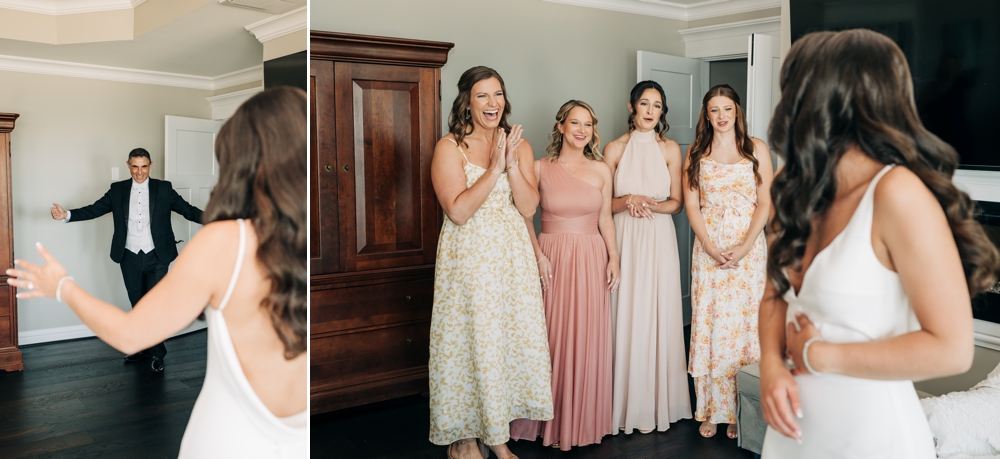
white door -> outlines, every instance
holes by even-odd
[[[682,155],[686,155],[688,147],[694,139],[703,95],[708,88],[704,87],[707,79],[706,63],[699,60],[643,51],[637,51],[637,71],[638,81],[653,80],[662,86],[666,95],[667,118],[670,128],[667,136],[680,144]],[[694,237],[685,211],[673,216],[678,238],[684,323],[690,324],[690,313],[691,255]]]
[[[165,179],[171,182],[175,191],[189,203],[203,210],[208,202],[212,190],[218,180],[218,166],[214,153],[214,147],[216,136],[224,122],[220,121],[172,116],[165,116],[165,142],[164,163]],[[186,221],[180,214],[171,213],[171,221],[174,234],[178,241],[184,241],[178,244],[179,252],[202,225]]]
[[[774,54],[776,39],[772,36],[761,34],[751,34],[748,38],[748,59],[746,104],[748,129],[751,136],[759,138],[767,143],[767,133],[774,106],[777,102],[776,98],[772,97],[776,85],[774,72],[776,56]],[[772,164],[777,168],[776,156],[773,152],[771,156]]]
[[[212,190],[218,179],[218,166],[214,153],[215,137],[225,121],[220,121],[172,116],[165,116],[165,135],[164,168],[165,180],[172,182],[173,189],[190,204],[204,210]],[[171,223],[175,237],[179,242],[176,248],[181,251],[201,225],[188,221],[176,213],[171,212]],[[175,334],[175,336],[206,328],[205,321],[195,320],[192,324]]]

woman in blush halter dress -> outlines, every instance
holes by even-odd
[[[591,107],[582,101],[570,100],[559,109],[547,152],[550,157],[535,161],[535,169],[539,180],[542,232],[533,242],[542,282],[552,368],[553,420],[545,422],[518,420],[511,424],[511,438],[533,440],[541,435],[543,445],[558,447],[566,452],[572,447],[600,443],[603,436],[614,433],[611,421],[612,357],[609,293],[617,288],[619,271],[613,221],[610,210],[612,185],[611,176],[599,152],[600,137],[596,132],[597,119]],[[535,235],[532,220],[527,218],[530,234]]]
[[[881,34],[861,29],[810,34],[798,40],[788,53],[781,72],[782,96],[771,123],[770,142],[787,163],[775,179],[773,191],[775,213],[770,228],[769,280],[760,311],[760,391],[764,418],[769,424],[762,450],[763,458],[835,459],[840,458],[929,459],[936,457],[934,440],[911,381],[962,373],[971,366],[974,346],[970,297],[992,286],[1000,257],[973,216],[970,198],[955,188],[951,178],[957,164],[955,150],[922,127],[915,108],[907,60],[896,44]]]
[[[604,156],[614,178],[614,197],[612,207],[621,262],[621,285],[611,301],[615,348],[614,363],[613,428],[630,434],[635,430],[645,433],[667,430],[672,422],[691,417],[690,400],[686,373],[679,257],[675,229],[671,215],[682,210],[681,178],[682,159],[678,144],[666,138],[667,128],[663,89],[654,81],[644,81],[637,84],[630,93],[630,131],[606,146]]]
[[[66,272],[60,264],[39,245],[46,266],[38,266],[18,260],[24,271],[13,271],[12,285],[36,288],[18,295],[23,298],[53,297],[66,302],[101,339],[127,354],[160,342],[189,324],[204,310],[208,323],[208,356],[205,380],[180,444],[180,458],[208,458],[223,457],[292,459],[309,455],[306,334],[306,143],[306,94],[297,88],[281,87],[264,91],[245,102],[219,132],[215,147],[221,175],[203,215],[204,225],[188,243],[167,275],[128,313],[89,295]]]

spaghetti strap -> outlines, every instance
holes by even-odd
[[[452,138],[447,138],[447,140],[451,141],[459,150],[466,162],[466,163],[470,163],[470,162],[462,149],[458,144],[457,141]]]
[[[245,223],[243,219],[238,219],[240,232],[239,247],[236,262],[232,276],[226,292],[218,308],[221,312],[226,306],[234,290],[240,273],[244,258],[245,253],[246,233]]]

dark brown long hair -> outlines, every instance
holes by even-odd
[[[631,110],[628,118],[629,132],[636,129],[634,121],[637,109],[637,105],[643,93],[648,89],[652,89],[658,92],[661,98],[662,106],[662,110],[656,126],[654,126],[654,130],[658,135],[661,140],[667,140],[666,134],[670,127],[667,121],[667,116],[668,108],[665,93],[660,84],[652,80],[647,80],[637,83],[630,92],[630,99]]]
[[[266,90],[246,101],[222,128],[217,137],[215,147],[221,175],[203,215],[203,223],[241,218],[251,220],[259,241],[256,258],[270,281],[270,293],[261,301],[261,307],[268,311],[274,328],[285,347],[285,358],[290,360],[306,351],[306,303],[307,287],[306,264],[306,191],[307,163],[306,94],[298,88],[285,86]]]
[[[918,116],[914,100],[911,75],[904,55],[891,39],[870,30],[856,29],[839,32],[819,32],[804,36],[792,46],[781,69],[780,82],[782,97],[774,112],[769,131],[770,145],[787,163],[773,182],[771,193],[775,211],[774,221],[769,226],[775,242],[769,247],[768,272],[780,296],[791,287],[782,269],[789,266],[799,269],[814,218],[825,214],[834,200],[837,188],[835,169],[844,152],[853,145],[878,162],[909,168],[928,187],[942,207],[959,251],[970,295],[974,295],[993,285],[1000,258],[981,227],[973,218],[974,203],[951,180],[957,164],[957,154],[952,147],[924,128]]]
[[[572,108],[580,107],[586,109],[592,118],[593,122],[593,133],[591,141],[584,148],[583,154],[587,159],[597,161],[603,161],[603,156],[600,150],[600,146],[601,138],[597,130],[598,119],[592,107],[584,101],[578,100],[570,100],[562,105],[555,116],[556,122],[551,133],[549,134],[550,142],[546,149],[549,161],[555,161],[559,156],[563,145],[564,135],[559,132],[559,126],[565,123]]]
[[[453,103],[448,122],[449,132],[454,136],[457,143],[463,146],[467,146],[464,142],[464,137],[472,133],[474,128],[470,111],[471,91],[475,83],[491,78],[496,78],[500,84],[504,99],[504,107],[500,116],[499,127],[509,134],[511,127],[507,119],[511,112],[511,106],[503,78],[493,69],[482,65],[466,70],[461,76],[457,84],[458,93]]]
[[[745,115],[741,108],[739,95],[733,88],[725,84],[713,86],[705,95],[699,114],[699,118],[696,128],[696,135],[691,150],[687,171],[689,187],[694,190],[699,188],[700,159],[711,153],[711,147],[714,136],[714,128],[708,117],[707,104],[713,97],[720,96],[726,97],[732,100],[735,106],[736,116],[734,128],[735,132],[737,150],[742,157],[750,161],[757,185],[762,184],[762,179],[758,171],[759,162],[754,155],[754,146],[752,138],[748,135]]]

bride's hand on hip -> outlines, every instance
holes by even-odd
[[[766,423],[782,434],[801,443],[802,434],[796,418],[802,418],[802,413],[797,384],[790,371],[779,362],[773,362],[767,365],[762,361],[760,367],[760,392],[763,415]]]
[[[808,318],[805,314],[799,312],[795,313],[796,323],[788,323],[786,330],[786,354],[791,358],[795,365],[795,370],[793,370],[793,375],[810,374],[804,361],[803,350],[806,342],[813,338],[818,338],[822,336],[819,331]]]

